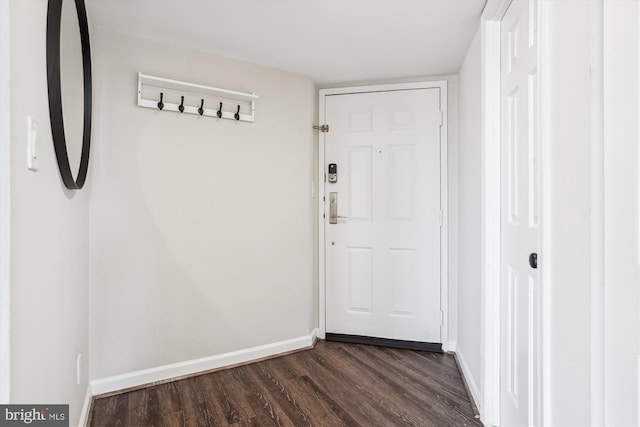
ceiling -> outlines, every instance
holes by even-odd
[[[91,24],[120,32],[205,51],[308,76],[319,85],[354,81],[399,79],[408,77],[457,73],[470,43],[479,25],[479,19],[486,0],[86,0]]]

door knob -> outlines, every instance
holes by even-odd
[[[529,256],[529,264],[531,268],[536,269],[537,269],[537,253],[531,253]]]

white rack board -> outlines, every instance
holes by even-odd
[[[203,114],[199,114],[200,103],[194,105],[184,104],[183,114],[192,114],[210,117],[218,118],[219,102],[223,102],[222,113],[222,119],[228,119],[236,121],[255,122],[255,102],[259,97],[252,93],[247,93],[213,87],[152,76],[138,72],[138,106],[159,110],[158,104],[161,98],[144,98],[143,93],[143,87],[150,87],[160,89],[160,92],[170,91],[174,94],[184,94],[183,96],[192,98],[197,97],[202,99],[206,97],[210,99],[216,98],[215,108],[211,108],[211,105],[204,105]],[[180,112],[179,103],[164,99],[162,111]],[[238,105],[241,108],[238,121],[235,117]],[[229,101],[237,101],[242,104],[233,103]],[[248,109],[250,113],[244,111]]]

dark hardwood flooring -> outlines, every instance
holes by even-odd
[[[476,418],[456,363],[452,355],[323,341],[319,340],[314,349],[300,352],[248,365],[192,377],[113,396],[94,399],[89,423],[90,427],[151,426],[223,426],[235,424],[245,426],[401,426],[482,426]]]

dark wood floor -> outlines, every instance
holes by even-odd
[[[96,398],[93,403],[89,425],[93,427],[142,426],[223,426],[233,424],[259,426],[340,426],[481,426],[474,413],[455,361],[451,355],[322,341],[318,341],[314,349],[244,366],[202,375],[105,398]]]

